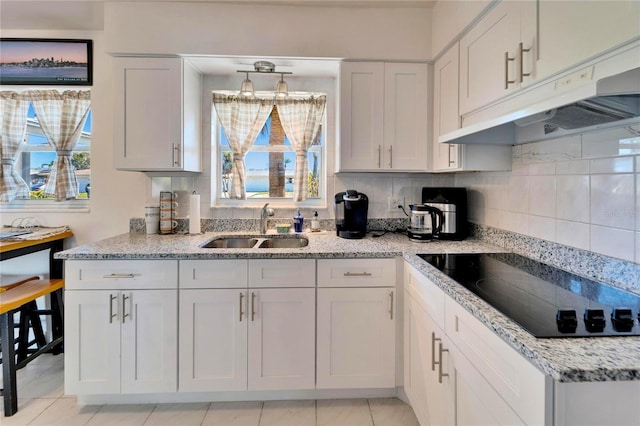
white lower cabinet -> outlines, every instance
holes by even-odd
[[[177,385],[177,261],[109,261],[66,261],[65,269],[65,393],[74,395],[176,392]]]
[[[177,388],[177,317],[176,290],[135,290],[131,291],[89,290],[69,290],[65,294],[65,394],[95,394],[175,392]]]
[[[317,388],[322,389],[355,388],[395,388],[396,299],[395,289],[396,259],[318,259],[317,347]]]
[[[493,425],[550,424],[550,405],[547,400],[550,380],[446,294],[409,264],[405,262],[404,373],[405,391],[420,423],[426,425]]]

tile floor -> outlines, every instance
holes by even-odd
[[[42,355],[18,372],[19,411],[12,417],[0,417],[0,426],[25,425],[40,425],[44,426],[59,425],[69,426],[76,425],[154,425],[187,426],[191,425],[226,426],[240,425],[245,426],[284,426],[288,425],[303,426],[419,426],[411,408],[398,399],[367,399],[288,401],[159,404],[78,406],[75,397],[64,396],[63,377],[63,356]],[[0,406],[3,416],[4,410],[0,401]]]

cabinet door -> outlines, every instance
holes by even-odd
[[[442,144],[437,141],[440,136],[460,128],[459,103],[459,88],[458,84],[459,70],[459,46],[457,42],[440,58],[434,63],[434,81],[433,142],[433,171],[439,171],[459,168],[459,146],[455,144]]]
[[[120,392],[120,324],[118,310],[119,291],[65,291],[65,366],[64,370],[65,378],[65,394],[75,395],[88,394],[112,394]]]
[[[304,288],[302,289],[250,289],[249,293],[248,386],[249,390],[260,390],[313,389],[315,385],[315,288]]]
[[[460,113],[463,115],[510,93],[520,87],[520,72],[532,74],[532,59],[535,54],[533,47],[535,32],[535,25],[530,25],[535,19],[535,10],[529,14],[529,9],[535,6],[535,2],[525,1],[502,1],[493,9],[466,35],[460,41]],[[523,42],[523,48],[531,50],[523,55],[523,67],[519,57],[519,42]],[[527,81],[532,79],[530,75]]]
[[[384,139],[381,169],[420,171],[426,171],[428,164],[428,136],[427,131],[430,120],[428,108],[428,69],[427,64],[398,64],[386,63],[384,67]]]
[[[539,50],[538,73],[539,77],[545,77],[555,73],[560,72],[611,48],[618,46],[629,40],[640,36],[640,4],[637,0],[617,1],[584,1],[578,2],[572,1],[540,0],[539,5]]]
[[[183,392],[199,392],[208,391],[247,390],[247,313],[246,290],[226,289],[214,289],[212,290],[180,290],[180,301],[179,390]]]
[[[114,76],[116,98],[114,139],[114,163],[116,168],[128,170],[176,170],[181,168],[182,122],[182,58],[114,58]]]
[[[395,315],[394,288],[318,288],[318,320],[317,388],[382,388],[395,387]]]
[[[121,372],[122,382],[121,389],[122,393],[146,393],[175,392],[177,388],[177,290],[139,290],[137,291],[123,291],[121,299],[122,342],[121,353]]]
[[[383,134],[384,128],[384,64],[380,62],[343,62],[341,66],[340,79],[340,152],[339,171],[370,170],[379,169],[382,165]]]

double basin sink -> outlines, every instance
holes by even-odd
[[[263,236],[219,236],[199,246],[203,248],[227,249],[255,248],[259,249],[282,248],[299,248],[306,247],[309,241],[307,238],[297,235],[288,235]]]

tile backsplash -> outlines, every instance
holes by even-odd
[[[455,185],[467,187],[469,191],[469,222],[510,231],[640,264],[640,130],[640,124],[517,146],[513,147],[513,167],[511,172],[489,172],[455,175]]]

